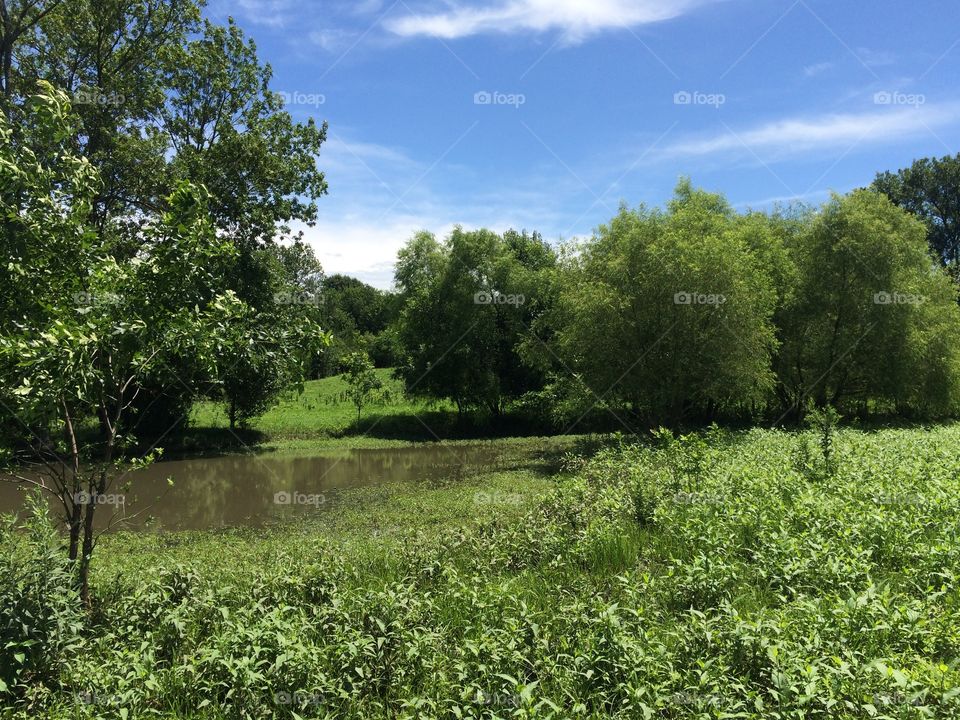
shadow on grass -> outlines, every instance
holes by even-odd
[[[232,430],[225,428],[199,427],[187,427],[178,433],[170,435],[168,439],[160,444],[164,449],[164,459],[173,459],[222,454],[226,453],[259,452],[264,444],[269,442],[269,436],[263,432],[248,428],[236,428]]]

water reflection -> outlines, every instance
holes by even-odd
[[[114,512],[127,529],[154,530],[204,529],[238,525],[258,526],[308,513],[321,512],[336,506],[338,492],[346,488],[396,481],[429,481],[461,473],[466,468],[489,467],[495,464],[499,454],[492,445],[472,446],[421,446],[405,448],[347,450],[304,457],[277,455],[234,456],[161,462],[130,474],[131,484],[127,491],[115,487],[110,492],[121,497],[105,498],[97,513],[98,525],[104,529]],[[23,506],[23,488],[10,483],[0,482],[0,514],[16,511]]]

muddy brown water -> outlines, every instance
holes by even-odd
[[[165,461],[131,473],[98,499],[97,524],[102,530],[113,519],[111,527],[147,531],[169,531],[244,526],[258,527],[310,513],[329,511],[337,506],[338,494],[345,489],[391,482],[427,482],[497,467],[503,450],[490,445],[452,446],[433,445],[380,449],[337,450],[308,456],[263,454]],[[23,485],[0,481],[0,513],[22,512],[25,497]],[[117,487],[130,481],[128,488]]]

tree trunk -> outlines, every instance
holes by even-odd
[[[80,587],[80,596],[84,606],[90,608],[89,581],[89,571],[93,548],[93,522],[96,506],[102,492],[91,482],[90,487],[92,496],[84,509],[83,538],[82,554],[79,559],[78,568],[78,580]]]

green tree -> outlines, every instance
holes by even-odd
[[[409,392],[431,398],[450,398],[461,412],[469,406],[484,406],[493,414],[501,414],[506,402],[543,382],[539,370],[524,366],[520,356],[521,346],[536,310],[540,273],[538,261],[523,257],[529,266],[520,261],[518,250],[525,248],[537,257],[550,249],[539,240],[510,235],[512,244],[489,230],[465,231],[457,226],[441,247],[428,233],[417,234],[398,255],[396,284],[405,303],[398,323],[398,337],[405,359],[400,371]]]
[[[784,407],[797,411],[811,398],[818,407],[834,406],[866,411],[870,405],[939,415],[957,406],[958,355],[954,342],[960,317],[950,280],[930,255],[923,224],[879,193],[862,190],[831,200],[802,232],[788,237],[786,246],[797,269],[797,284],[777,316],[782,342],[775,364]]]
[[[217,267],[228,287],[265,319],[278,319],[293,315],[273,302],[278,284],[273,240],[289,236],[291,221],[314,222],[317,199],[326,192],[326,182],[315,161],[327,129],[311,120],[294,123],[280,96],[270,89],[272,69],[259,61],[255,47],[231,19],[224,27],[200,19],[200,0],[67,0],[35,23],[33,31],[17,36],[11,88],[32,87],[38,79],[47,79],[68,92],[80,119],[71,136],[76,149],[99,171],[101,181],[93,198],[93,223],[101,236],[114,235],[110,251],[120,260],[134,258],[141,249],[144,220],[164,210],[168,193],[183,180],[208,188],[208,205],[216,229],[239,249]],[[142,431],[161,435],[182,418],[192,401],[210,385],[198,368],[178,365],[171,359],[138,377],[141,388],[130,419]],[[263,407],[288,378],[281,363],[267,362],[262,355],[256,363],[238,362],[231,386],[251,401],[246,410]],[[241,359],[252,361],[255,355],[243,354]]]
[[[5,239],[18,238],[25,252],[12,251],[7,273],[21,287],[32,287],[34,292],[21,298],[19,322],[4,327],[0,339],[0,387],[9,388],[14,415],[26,428],[49,427],[20,458],[32,472],[15,469],[17,478],[55,496],[69,535],[68,556],[74,564],[83,601],[88,601],[88,573],[95,545],[94,518],[98,506],[129,466],[149,463],[155,456],[133,457],[134,438],[124,432],[124,419],[138,393],[137,380],[165,358],[178,358],[205,368],[208,375],[216,378],[233,321],[246,309],[231,291],[221,291],[213,268],[235,251],[230,242],[218,237],[208,219],[204,191],[184,183],[168,198],[168,211],[146,223],[142,247],[136,258],[118,261],[112,243],[114,236],[97,233],[91,203],[99,178],[87,162],[69,152],[69,104],[65,95],[47,85],[30,105],[32,128],[48,128],[48,140],[60,138],[64,150],[48,162],[22,146],[0,143],[0,193]],[[91,418],[99,422],[102,435],[92,440],[81,429]],[[0,117],[0,137],[8,138],[11,130]]]
[[[609,224],[600,227],[596,236],[568,255],[560,275],[557,307],[542,320],[553,331],[552,345],[565,370],[572,371],[591,389],[595,401],[627,405],[650,422],[675,422],[692,414],[711,415],[719,411],[733,412],[765,399],[774,387],[769,358],[777,345],[772,320],[776,296],[757,249],[771,245],[768,225],[737,216],[722,197],[691,188],[689,181],[682,181],[666,212],[641,208],[633,211],[623,208]]]
[[[894,172],[879,172],[871,188],[884,194],[896,205],[912,213],[925,223],[930,247],[944,266],[948,267],[955,280],[960,276],[960,154],[941,158],[926,158],[917,160],[908,168]]]
[[[382,383],[369,357],[365,353],[355,352],[347,355],[343,360],[345,371],[343,376],[348,385],[347,393],[356,408],[358,413],[357,420],[359,422],[361,415],[362,408],[368,401],[373,393],[382,388]]]

